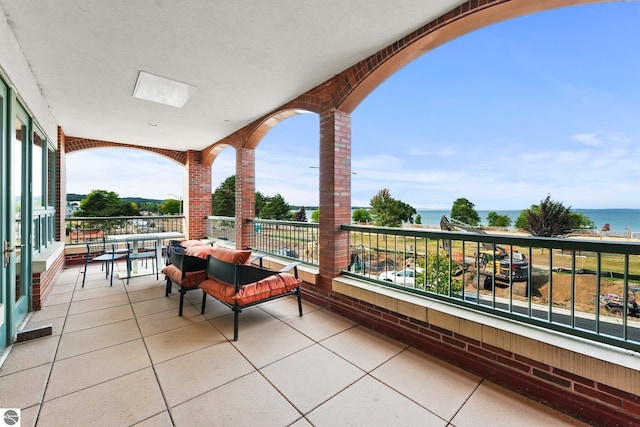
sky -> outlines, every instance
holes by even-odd
[[[352,112],[352,206],[368,206],[370,199],[382,189],[389,189],[391,196],[420,209],[449,209],[456,198],[465,197],[479,210],[521,210],[539,202],[548,196],[574,208],[640,208],[640,25],[640,2],[614,2],[548,11],[499,23],[460,37],[418,58],[380,85]],[[67,155],[67,193],[85,194],[96,188],[117,192],[121,197],[172,198],[183,197],[183,168],[173,161],[137,150],[95,149]],[[256,150],[256,190],[267,196],[282,195],[290,205],[318,206],[319,116],[309,113],[285,120],[265,136]],[[212,192],[235,171],[235,151],[229,147],[220,154],[212,166]]]

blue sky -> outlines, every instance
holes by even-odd
[[[640,128],[640,2],[618,2],[559,9],[511,20],[474,32],[442,46],[414,61],[377,88],[352,114],[352,206],[366,206],[379,189],[388,188],[392,196],[418,208],[449,209],[456,198],[466,197],[479,209],[522,209],[538,203],[548,195],[574,208],[639,208]],[[263,139],[256,152],[257,190],[268,196],[280,193],[290,205],[318,205],[318,153],[319,121],[315,114],[303,114],[280,123]],[[85,193],[105,185],[104,176],[113,176],[106,189],[125,197],[172,198],[168,194],[182,195],[183,168],[169,160],[135,150],[103,149],[69,154],[67,158],[67,193]],[[213,189],[234,172],[235,151],[227,148],[213,164]]]

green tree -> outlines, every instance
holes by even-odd
[[[371,211],[370,209],[371,218],[376,225],[383,227],[399,227],[402,222],[401,218],[402,212],[402,202],[391,197],[389,190],[385,188],[379,191],[370,201]]]
[[[422,224],[422,216],[419,214],[416,216],[415,223],[419,225]]]
[[[554,237],[563,235],[569,233],[572,228],[571,214],[570,207],[566,207],[560,202],[552,201],[549,195],[535,208],[529,209],[526,215],[528,225],[524,228],[534,236],[547,237]]]
[[[480,220],[480,216],[474,208],[475,205],[466,198],[459,198],[454,201],[451,210],[451,218],[470,225],[475,226],[479,225]]]
[[[400,200],[400,205],[401,209],[400,218],[402,222],[407,222],[413,224],[414,222],[413,215],[416,215],[417,212],[415,208],[408,204],[401,201]]]
[[[303,205],[293,216],[293,221],[302,222],[307,222],[306,210],[305,209]]]
[[[159,209],[162,214],[168,215],[172,215],[177,214],[181,212],[181,201],[174,199],[165,199],[160,205],[160,209]]]
[[[232,217],[235,216],[235,185],[236,179],[235,174],[227,178],[217,187],[212,196],[212,214],[215,215]]]
[[[280,194],[276,194],[276,195],[269,199],[263,208],[261,212],[260,218],[267,219],[284,220],[291,219],[290,206],[284,199]]]
[[[311,217],[311,221],[315,223],[319,223],[319,217],[320,213],[319,209],[315,209],[312,213]]]
[[[152,213],[156,213],[160,212],[159,207],[161,206],[157,203],[151,202],[142,202],[144,203],[140,203],[139,207],[141,211],[151,212]]]
[[[511,218],[507,215],[501,215],[494,211],[492,211],[487,214],[488,225],[492,227],[509,227],[511,224]]]
[[[136,203],[134,202],[123,202],[121,206],[121,215],[126,216],[133,216],[140,215],[140,211]]]
[[[595,224],[588,216],[583,213],[579,212],[571,212],[570,215],[571,219],[571,223],[572,229],[594,229],[596,228]]]
[[[529,209],[525,209],[521,210],[515,222],[515,227],[519,229],[525,229],[529,226],[528,219],[528,212],[533,210],[534,211],[540,210],[538,205],[531,205]]]
[[[459,268],[454,261],[439,251],[428,251],[426,258],[418,258],[418,264],[421,268],[416,274],[416,284],[419,288],[424,289],[422,284],[427,283],[427,290],[441,294],[456,296],[462,296],[462,281],[452,277],[452,272],[456,272]]]
[[[118,194],[114,192],[109,192],[105,190],[92,190],[85,198],[81,200],[79,208],[74,214],[74,216],[81,217],[101,217],[124,216],[136,216],[140,214],[136,204],[131,202],[125,203],[121,201]]]
[[[261,214],[262,210],[267,202],[268,202],[269,198],[258,191],[255,194],[255,216],[257,217],[261,217]]]
[[[371,216],[368,210],[363,208],[358,208],[353,211],[352,216],[352,220],[356,223],[366,223],[371,221]]]

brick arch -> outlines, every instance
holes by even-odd
[[[149,152],[160,155],[174,161],[182,166],[186,166],[186,154],[182,151],[149,147],[145,147],[129,144],[107,141],[65,136],[66,150],[66,154],[78,151],[99,148],[122,148],[135,149]]]
[[[440,17],[419,28],[388,46],[285,104],[213,145],[222,143],[236,147],[255,147],[263,136],[276,124],[286,118],[280,114],[288,110],[306,110],[320,114],[336,109],[350,114],[374,90],[388,78],[403,67],[424,54],[456,38],[481,28],[506,20],[529,14],[562,7],[616,1],[610,0],[469,0]]]
[[[542,0],[538,1],[524,0],[470,0],[455,8],[444,15],[418,29],[337,75],[327,82],[307,93],[325,99],[329,97],[334,101],[334,108],[350,113],[372,92],[384,81],[403,67],[424,54],[454,39],[479,29],[499,22],[529,14],[562,7],[607,2],[607,0]]]
[[[212,165],[215,160],[220,153],[225,149],[229,147],[235,148],[235,146],[231,144],[227,142],[219,142],[212,145],[203,150],[202,151],[202,164]]]
[[[268,114],[255,121],[212,145],[203,151],[203,161],[212,162],[222,149],[216,149],[216,147],[223,147],[232,146],[237,149],[240,148],[250,148],[255,149],[264,136],[274,127],[278,124],[287,119],[301,113],[301,111],[320,114],[325,109],[330,107],[330,103],[325,99],[306,93],[292,100]]]

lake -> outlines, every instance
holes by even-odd
[[[610,230],[612,233],[625,234],[627,229],[631,232],[640,232],[640,209],[579,209],[577,208],[572,211],[583,213],[596,225],[597,229],[601,229],[605,223],[610,223]],[[450,216],[450,210],[416,210],[422,216],[422,224],[431,228],[439,228],[440,218],[444,215]],[[520,210],[496,210],[497,214],[509,216],[512,220],[512,226],[520,214]],[[477,210],[483,224],[487,224],[487,215],[491,210]]]

